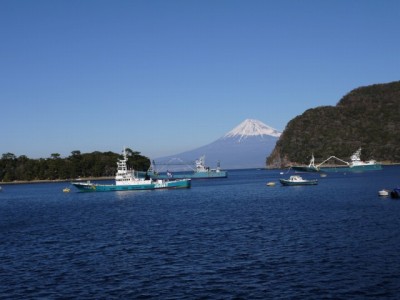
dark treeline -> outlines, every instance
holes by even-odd
[[[117,169],[117,160],[123,156],[112,152],[100,152],[96,151],[91,153],[82,153],[79,151],[73,151],[69,157],[63,158],[57,153],[53,153],[50,158],[31,159],[24,155],[17,157],[11,153],[7,153],[3,154],[0,160],[0,182],[42,180],[54,180],[73,179],[81,177],[95,177],[114,176]],[[128,157],[128,167],[132,168],[138,171],[146,171],[150,165],[150,161],[147,157],[140,155],[140,152],[135,152],[130,149],[126,149]]]

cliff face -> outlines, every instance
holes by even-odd
[[[336,106],[325,106],[309,109],[289,122],[271,154],[267,159],[267,167],[284,167],[294,164],[308,164],[310,158],[313,153],[317,162],[321,161],[332,155],[349,160],[350,155],[362,146],[362,159],[367,160],[372,158],[379,161],[400,162],[400,81],[357,88],[343,97]]]

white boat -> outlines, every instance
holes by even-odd
[[[308,179],[303,179],[301,176],[297,175],[293,175],[288,178],[290,179],[280,179],[281,184],[284,185],[290,186],[297,185],[314,185],[318,184],[318,180],[316,179],[306,180]]]
[[[127,169],[127,159],[126,149],[124,149],[123,154],[123,159],[118,160],[117,165],[117,172],[115,176],[115,184],[101,184],[91,183],[90,181],[84,182],[72,182],[72,185],[81,191],[86,192],[94,192],[115,191],[138,190],[170,189],[181,188],[191,188],[191,179],[165,180],[160,179],[156,180],[149,178],[140,178],[135,175],[135,171]]]
[[[376,162],[376,161],[372,159],[364,162],[364,161],[361,160],[361,148],[360,148],[350,157],[351,161],[350,166],[352,168],[364,168],[368,170],[370,170],[381,169],[381,165]]]
[[[361,147],[350,157],[351,162],[345,161],[335,156],[331,156],[327,159],[317,165],[314,164],[314,157],[313,154],[310,163],[308,166],[293,166],[292,169],[296,171],[305,172],[358,172],[378,170],[382,170],[382,165],[374,160],[362,161],[361,158]],[[330,166],[323,167],[324,164],[331,160],[339,161],[343,165],[339,165],[328,167]]]
[[[378,192],[379,196],[388,196],[390,192],[390,191],[386,189],[383,189]]]
[[[168,169],[166,173],[162,173],[156,172],[156,164],[153,160],[152,164],[153,164],[148,172],[142,174],[142,175],[147,175],[154,179],[172,179],[170,178],[179,179],[187,178],[196,179],[208,179],[223,178],[227,178],[229,172],[221,170],[219,161],[217,164],[217,168],[211,168],[205,165],[205,154],[195,161],[195,168],[190,172],[185,172],[171,173]],[[157,165],[169,165],[173,166],[175,163],[157,163]],[[179,166],[183,163],[178,163]]]

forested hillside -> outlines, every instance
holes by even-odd
[[[11,153],[7,153],[3,154],[0,160],[0,182],[22,181],[41,180],[74,179],[81,177],[95,177],[114,176],[117,169],[117,160],[123,156],[112,152],[102,152],[82,153],[79,151],[73,151],[69,157],[63,158],[57,153],[53,153],[50,158],[44,159],[31,159],[24,155],[17,157]],[[146,157],[140,155],[140,152],[135,152],[130,149],[126,149],[128,157],[128,166],[138,171],[144,171],[148,169],[150,165],[150,160]]]
[[[289,122],[271,154],[267,159],[267,167],[284,167],[295,164],[308,164],[312,153],[318,163],[332,155],[348,160],[351,154],[362,146],[362,160],[373,159],[383,162],[400,162],[400,81],[384,84],[379,84],[357,88],[343,97],[336,106],[326,106],[309,109]]]

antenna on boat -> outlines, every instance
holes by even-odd
[[[311,159],[309,165],[309,167],[315,167],[315,163],[314,165],[315,159],[313,153],[312,154]]]

